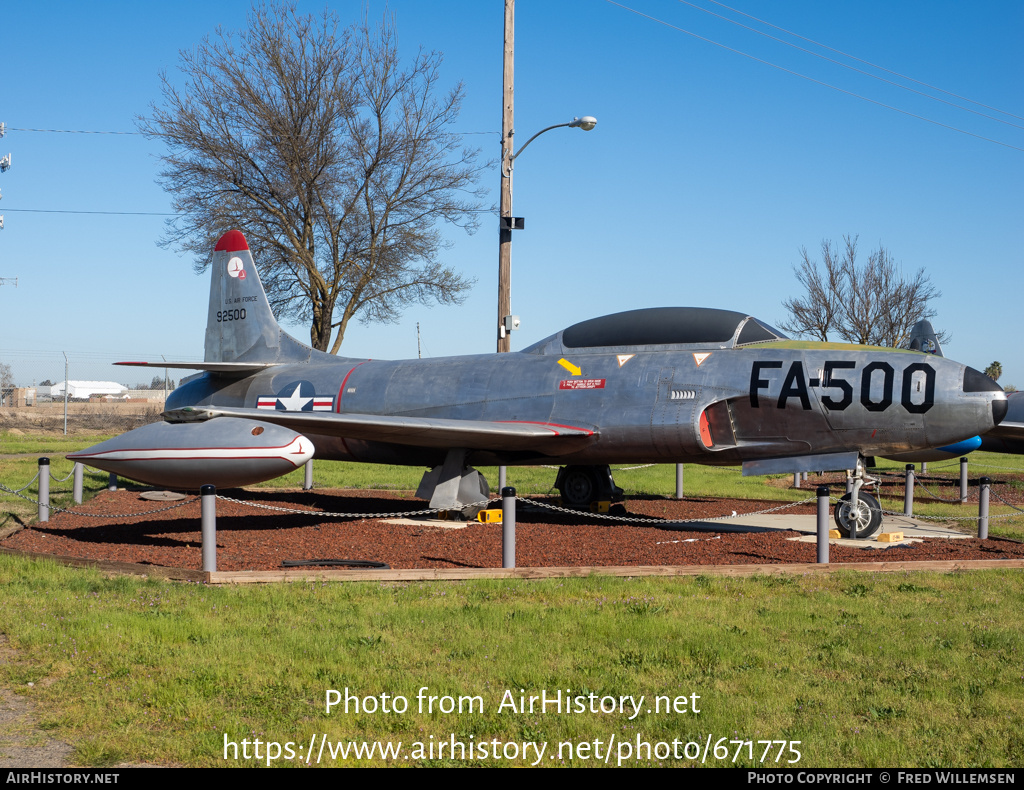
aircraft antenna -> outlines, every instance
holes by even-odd
[[[417,321],[417,338],[418,358],[422,358],[421,342],[420,337],[420,325]]]

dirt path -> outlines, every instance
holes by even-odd
[[[6,688],[0,688],[0,768],[63,768],[69,766],[69,759],[74,747],[53,739],[38,726],[38,718],[31,700]],[[17,662],[17,654],[9,645],[6,635],[0,634],[0,665]]]

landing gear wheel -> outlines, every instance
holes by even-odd
[[[869,537],[879,530],[882,520],[882,515],[879,503],[875,497],[861,490],[858,496],[858,511],[854,512],[850,502],[851,494],[846,493],[834,507],[834,520],[843,537],[850,537],[855,533],[857,539]]]
[[[587,466],[570,466],[565,469],[560,481],[560,491],[564,504],[570,507],[579,508],[587,508],[592,501],[596,501],[599,497],[599,482],[594,469]]]

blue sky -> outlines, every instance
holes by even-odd
[[[882,243],[909,274],[923,266],[940,292],[935,325],[953,334],[946,355],[979,368],[999,359],[1004,382],[1024,387],[1018,308],[1024,267],[1024,120],[914,86],[1019,126],[997,122],[885,84],[790,48],[700,11],[695,5],[838,58],[705,0],[623,0],[623,4],[666,25],[602,0],[518,0],[516,12],[516,126],[519,145],[538,129],[587,113],[600,121],[592,133],[560,128],[537,140],[516,163],[514,213],[528,220],[513,242],[513,311],[523,319],[512,349],[524,347],[582,318],[646,306],[704,305],[750,312],[773,324],[785,318],[781,302],[797,290],[792,268],[803,245],[816,255],[822,240],[858,234],[863,257]],[[135,130],[134,120],[159,99],[159,72],[176,68],[178,54],[218,27],[243,28],[249,3],[197,2],[10,3],[4,6],[0,119],[10,130],[0,142],[0,156],[11,152],[14,166],[0,177],[0,277],[18,277],[18,287],[0,285],[0,361],[12,364],[19,384],[64,375],[46,366],[64,350],[74,359],[105,363],[72,371],[72,378],[145,378],[104,366],[111,359],[201,358],[209,275],[195,276],[189,258],[159,247],[164,217],[117,214],[49,214],[40,211],[169,212],[170,201],[157,182],[161,145],[138,136],[27,132],[14,129]],[[1024,62],[1020,57],[1024,7],[1018,2],[731,0],[731,8],[988,106],[1024,117]],[[421,47],[443,51],[445,83],[465,82],[466,101],[457,130],[495,159],[500,132],[502,2],[334,2],[328,3],[346,22],[393,12],[405,54]],[[426,356],[492,352],[496,307],[497,219],[488,215],[475,235],[449,228],[446,261],[477,281],[464,306],[409,309],[398,325],[353,325],[341,353],[378,358],[415,357],[418,321]],[[675,27],[898,109],[901,113],[796,76],[690,36]],[[482,181],[497,203],[497,168]],[[300,10],[319,11],[323,3],[299,2]],[[307,328],[289,327],[298,339],[309,341]],[[920,115],[978,138],[903,113]]]

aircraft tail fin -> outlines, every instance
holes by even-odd
[[[309,361],[314,351],[285,333],[275,319],[244,235],[237,229],[224,234],[216,245],[213,258],[208,320],[205,338],[205,362],[210,363],[288,363]]]
[[[926,319],[922,319],[914,325],[911,331],[907,347],[912,350],[933,354],[940,357],[943,356],[940,344],[937,336],[930,322]]]

